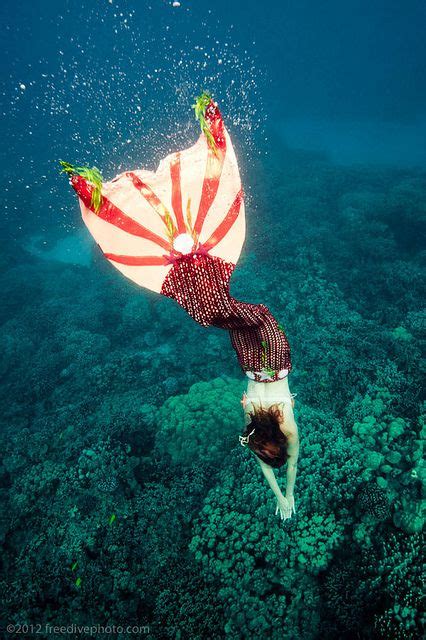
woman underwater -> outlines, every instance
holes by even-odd
[[[229,281],[240,255],[245,237],[245,215],[243,195],[236,156],[218,107],[206,92],[197,99],[194,107],[202,132],[197,142],[190,148],[170,154],[161,161],[156,172],[137,170],[123,172],[107,183],[96,168],[75,167],[61,160],[62,171],[69,175],[70,181],[78,196],[83,220],[105,257],[127,277],[141,286],[174,299],[198,324],[226,329],[242,369],[249,379],[247,389],[241,400],[247,425],[239,441],[254,453],[277,500],[276,511],[284,521],[295,513],[294,489],[299,449],[298,431],[293,412],[294,400],[288,386],[288,376],[292,368],[289,344],[284,331],[265,305],[241,302],[230,296]],[[278,486],[273,469],[286,464],[287,468],[285,497]]]

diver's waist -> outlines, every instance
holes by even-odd
[[[288,376],[290,369],[282,369],[279,371],[268,369],[263,369],[260,371],[245,371],[246,375],[252,380],[256,382],[273,382],[278,380],[283,379]]]

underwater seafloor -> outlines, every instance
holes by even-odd
[[[413,640],[422,637],[422,467],[423,410],[421,349],[425,326],[422,230],[426,207],[426,174],[420,170],[334,165],[321,155],[281,150],[252,165],[249,177],[254,200],[247,210],[247,241],[232,281],[232,294],[239,299],[266,304],[284,326],[292,349],[291,391],[297,393],[295,412],[300,435],[300,455],[295,489],[296,515],[282,523],[275,514],[275,500],[253,456],[238,443],[244,422],[239,398],[246,385],[225,330],[199,327],[176,303],[141,289],[125,279],[93,248],[92,263],[76,265],[41,258],[18,245],[6,247],[2,257],[1,345],[2,408],[0,490],[6,506],[1,513],[3,624],[147,625],[145,638],[270,638],[274,640],[352,639]],[[282,487],[286,468],[277,473]]]

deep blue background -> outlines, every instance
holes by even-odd
[[[219,101],[239,151],[242,169],[253,154],[266,154],[271,144],[327,151],[333,161],[404,165],[425,165],[426,111],[426,77],[425,4],[420,1],[334,1],[264,2],[219,0],[215,3],[182,1],[179,8],[166,1],[141,2],[118,0],[63,0],[36,2],[19,0],[2,5],[3,53],[1,57],[2,145],[0,161],[3,171],[4,229],[15,234],[33,232],[32,224],[51,232],[51,212],[60,217],[62,229],[74,224],[68,213],[75,200],[57,171],[58,159],[97,165],[108,178],[126,166],[155,165],[163,154],[193,140],[197,129],[190,108],[194,94],[207,87]],[[22,228],[15,227],[18,212]]]

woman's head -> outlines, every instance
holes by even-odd
[[[278,468],[284,465],[289,457],[287,452],[288,440],[286,436],[280,429],[280,424],[283,420],[282,413],[278,405],[275,404],[267,408],[257,407],[249,414],[251,421],[246,427],[243,436],[248,447],[264,462],[274,468]]]

